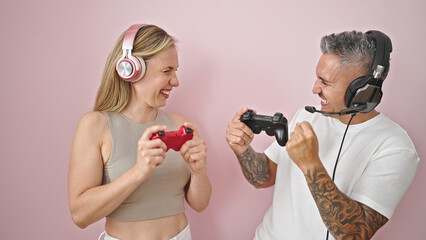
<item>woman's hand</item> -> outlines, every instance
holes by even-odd
[[[195,210],[199,212],[203,211],[209,204],[211,193],[212,191],[210,182],[208,178],[206,165],[207,151],[206,143],[199,135],[197,127],[193,124],[185,121],[184,126],[193,129],[193,139],[185,142],[181,147],[180,152],[183,158],[188,165],[190,169],[191,173],[191,177],[189,183],[188,189],[186,193],[186,197],[187,201],[191,207]]]
[[[150,140],[153,134],[162,131],[166,131],[166,126],[160,125],[156,125],[151,127],[147,128],[141,137],[138,142],[137,155],[137,160],[135,166],[141,173],[147,177],[151,176],[157,166],[161,165],[165,159],[167,147],[165,143],[160,139],[156,139]]]
[[[200,137],[198,131],[197,127],[193,124],[185,121],[184,126],[193,130],[193,136],[192,140],[189,140],[182,145],[180,152],[186,162],[190,168],[192,174],[197,174],[201,173],[206,174],[206,169],[207,147],[205,141]]]

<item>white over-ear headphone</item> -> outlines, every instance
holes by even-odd
[[[144,24],[135,24],[130,26],[126,32],[123,40],[123,44],[122,48],[123,50],[123,55],[118,61],[116,65],[116,70],[121,79],[125,80],[123,81],[135,82],[141,79],[144,75],[146,70],[146,66],[145,62],[142,57],[134,56],[132,54],[133,44],[137,33],[142,27],[147,26]]]

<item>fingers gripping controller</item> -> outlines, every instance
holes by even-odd
[[[193,132],[191,128],[187,128],[183,126],[181,126],[179,130],[175,131],[170,131],[166,132],[164,131],[160,131],[154,134],[151,138],[151,140],[159,138],[165,143],[167,147],[167,151],[170,149],[174,149],[175,151],[179,151],[182,145],[187,141],[192,139],[193,137]]]
[[[283,115],[283,114],[278,112],[273,115],[275,116],[270,116],[258,115],[253,112],[250,108],[247,112],[242,115],[241,120],[244,123],[256,134],[259,134],[262,130],[265,131],[267,135],[271,136],[275,136],[277,141],[280,146],[284,146],[288,140],[288,132],[287,119]]]

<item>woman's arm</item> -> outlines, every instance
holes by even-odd
[[[142,137],[138,144],[138,163],[132,168],[111,183],[102,185],[103,170],[104,164],[102,152],[106,148],[110,149],[112,147],[106,145],[110,136],[108,124],[105,116],[99,112],[91,112],[84,115],[79,122],[77,129],[74,136],[69,167],[68,184],[68,199],[72,218],[75,224],[82,229],[106,216],[119,206],[136,188],[142,182],[149,177],[158,162],[162,163],[162,159],[161,151],[165,152],[165,147],[161,141],[149,141],[150,132],[146,131]],[[145,154],[148,147],[164,148],[155,156],[155,152],[151,157],[144,158],[152,161],[151,167],[146,167],[147,164],[141,164],[140,158],[143,151]],[[157,129],[150,129],[151,133],[165,128],[157,126]]]
[[[209,204],[212,190],[211,184],[208,177],[207,172],[206,159],[207,161],[207,147],[204,140],[199,135],[197,127],[193,124],[188,122],[184,116],[176,114],[171,114],[177,126],[183,125],[193,130],[193,139],[188,141],[182,146],[180,151],[182,156],[190,168],[191,173],[191,177],[187,187],[186,198],[189,205],[195,210],[199,212],[203,211]]]

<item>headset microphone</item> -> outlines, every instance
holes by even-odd
[[[315,112],[327,114],[336,114],[341,116],[344,115],[355,114],[364,110],[368,107],[367,106],[366,104],[355,104],[355,105],[349,108],[341,110],[340,112],[328,112],[324,111],[316,110],[316,108],[312,106],[305,106],[305,110],[311,113],[315,113]]]

